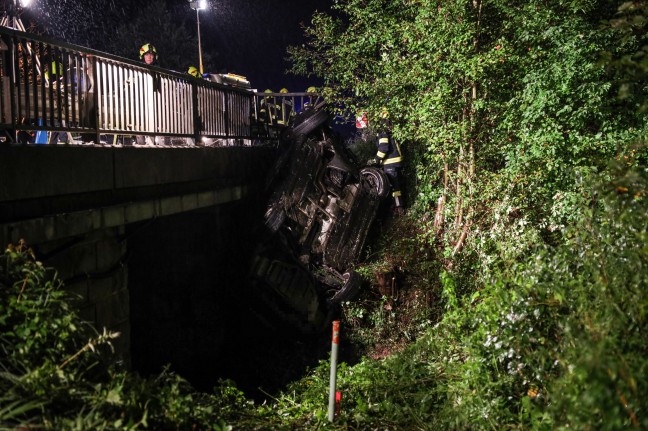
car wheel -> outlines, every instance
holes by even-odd
[[[359,292],[361,284],[361,278],[359,274],[355,271],[351,270],[352,271],[347,272],[342,276],[344,283],[341,289],[328,301],[330,305],[337,305],[343,302],[353,300]]]
[[[297,119],[295,124],[293,127],[293,132],[295,136],[306,135],[310,133],[318,127],[326,122],[328,118],[328,114],[325,110],[322,109],[318,110],[313,110],[304,112],[303,118]]]
[[[369,185],[370,192],[381,198],[386,197],[389,193],[390,188],[389,185],[389,181],[386,175],[379,168],[368,167],[361,170],[361,176],[364,181],[362,182]]]

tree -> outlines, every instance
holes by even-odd
[[[648,110],[648,103],[645,97],[648,80],[648,37],[646,30],[648,19],[648,2],[644,1],[622,3],[615,17],[610,20],[610,25],[619,30],[621,37],[621,42],[628,46],[627,50],[619,54],[609,50],[605,52],[605,58],[611,69],[621,75],[622,84],[619,90],[620,99],[627,100],[639,99],[642,111]]]
[[[603,68],[600,54],[611,46],[616,56],[631,48],[614,28],[601,25],[601,19],[613,17],[618,3],[607,0],[578,0],[568,3],[558,0],[522,2],[507,0],[484,1],[378,0],[338,0],[331,14],[316,14],[305,31],[308,43],[289,48],[294,73],[323,77],[328,98],[344,106],[349,116],[360,108],[375,116],[383,105],[393,114],[396,137],[404,142],[409,158],[409,175],[416,178],[414,211],[424,223],[424,235],[445,245],[446,257],[456,256],[468,240],[478,253],[502,253],[502,245],[514,253],[524,253],[526,243],[552,239],[577,216],[576,203],[586,198],[579,190],[579,177],[604,169],[608,159],[624,152],[644,130],[645,118],[630,103],[620,103],[615,96],[621,82]]]

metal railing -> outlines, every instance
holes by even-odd
[[[68,143],[92,142],[98,145],[125,142],[174,145],[255,145],[277,140],[282,129],[289,126],[296,111],[308,105],[317,95],[310,93],[258,93],[251,89],[239,88],[152,66],[104,53],[0,26],[0,128],[4,140],[15,142],[55,143],[54,137],[65,134],[69,136]]]

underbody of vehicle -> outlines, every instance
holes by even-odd
[[[380,205],[389,192],[388,180],[382,170],[372,167],[361,168],[328,126],[328,115],[322,106],[315,106],[300,113],[283,135],[280,147],[281,152],[269,183],[269,196],[262,239],[257,247],[251,268],[251,278],[257,293],[276,314],[302,332],[316,332],[323,329],[341,302],[352,300],[358,292],[361,282],[360,276],[353,269],[360,257],[371,226],[376,217]]]

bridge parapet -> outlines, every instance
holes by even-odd
[[[78,142],[117,143],[116,136],[135,136],[159,138],[147,142],[186,146],[219,145],[256,145],[276,141],[282,129],[288,125],[294,112],[318,95],[311,93],[258,93],[252,90],[194,77],[188,74],[163,69],[109,54],[0,26],[0,130],[5,132],[5,139],[19,141],[26,131],[39,131],[43,133],[62,132],[80,136]]]

